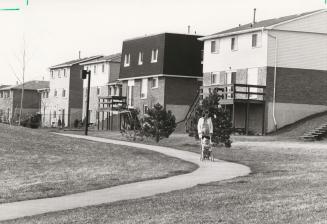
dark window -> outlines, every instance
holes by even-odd
[[[258,38],[258,34],[253,34],[252,37],[252,47],[257,47]]]
[[[211,53],[215,53],[216,51],[216,41],[211,41]]]

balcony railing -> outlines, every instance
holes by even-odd
[[[108,111],[124,109],[126,108],[127,102],[126,97],[120,96],[101,96],[103,97],[98,97],[98,111]]]
[[[208,88],[210,93],[216,92],[220,95],[223,100],[249,100],[260,101],[264,101],[265,91],[266,86],[258,85],[238,84],[227,84],[223,85],[213,85],[205,87],[203,88]],[[201,91],[201,94],[203,94],[203,91]]]

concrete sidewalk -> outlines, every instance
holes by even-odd
[[[68,134],[61,135],[71,137],[94,141],[127,146],[151,150],[173,157],[197,164],[200,167],[192,173],[175,176],[163,179],[151,180],[140,182],[122,185],[104,189],[91,191],[69,195],[58,197],[32,200],[10,203],[0,204],[0,221],[36,215],[45,213],[71,209],[88,206],[114,202],[116,201],[133,199],[150,196],[161,193],[169,192],[175,190],[179,190],[192,187],[199,184],[230,179],[239,176],[244,176],[250,174],[250,169],[243,165],[222,161],[211,162],[207,161],[201,162],[199,159],[199,154],[174,149],[166,147],[149,145],[94,137]]]

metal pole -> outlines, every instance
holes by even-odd
[[[85,135],[88,135],[89,118],[89,103],[90,89],[91,73],[91,71],[89,71],[88,76],[88,80],[87,95],[87,101],[86,112],[85,131]]]

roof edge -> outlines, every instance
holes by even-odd
[[[217,38],[223,37],[236,35],[239,34],[248,33],[250,32],[263,30],[266,28],[264,27],[257,27],[259,28],[254,28],[238,31],[226,33],[220,34],[216,34],[203,37],[199,38],[198,39],[198,40],[203,41],[212,39]]]
[[[320,9],[322,10],[315,11],[311,13],[304,15],[301,16],[296,18],[290,19],[289,20],[274,24],[270,26],[265,27],[268,29],[272,29],[277,26],[285,24],[301,19],[317,14],[324,12],[327,12],[327,9]]]

